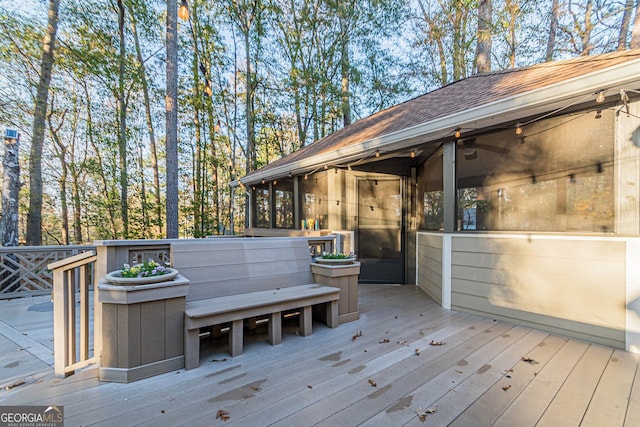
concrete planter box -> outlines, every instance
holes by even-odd
[[[185,298],[188,293],[189,280],[178,274],[173,280],[143,285],[116,285],[101,281],[98,286],[99,290],[99,301],[102,305],[102,342],[103,346],[101,366],[99,370],[100,381],[130,382],[179,369],[184,368],[184,320]]]
[[[314,261],[311,266],[315,282],[324,285],[340,288],[339,311],[338,320],[340,324],[359,319],[358,302],[358,279],[360,271],[360,262],[354,262],[345,265],[333,264],[321,264]]]

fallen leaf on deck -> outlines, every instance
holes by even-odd
[[[521,360],[528,363],[533,364],[538,364],[539,362],[531,358],[527,357],[521,357]]]
[[[371,379],[368,380],[368,381],[371,386],[376,387],[377,387],[377,385],[375,381]]]
[[[463,372],[459,370],[456,369],[455,372],[462,374]]]
[[[311,385],[307,385],[308,388],[311,389],[313,388]]]
[[[165,410],[163,408],[161,411],[162,414],[165,414]]]
[[[398,341],[397,344],[402,345],[403,345],[403,346],[407,344],[407,342],[405,341]]]
[[[218,410],[217,414],[216,415],[216,419],[221,419],[226,422],[226,421],[230,419],[229,413],[227,411],[223,410]]]
[[[259,387],[251,386],[251,389],[254,391],[260,391],[260,388]]]
[[[380,344],[385,343],[389,343],[390,341],[391,340],[384,338],[386,339],[381,339],[379,342]]]
[[[354,341],[358,338],[362,336],[362,331],[358,331],[355,335],[352,336],[352,341]]]
[[[420,350],[416,348],[415,351],[415,355],[420,355]]]
[[[445,344],[443,341],[436,341],[432,340],[429,344],[429,345],[434,346],[441,346]]]
[[[417,414],[420,421],[423,422],[425,421],[426,417],[428,414],[432,414],[436,412],[436,408],[429,408],[425,409],[423,408],[419,408],[416,410],[416,414]]]
[[[19,380],[5,386],[6,391],[7,390],[10,390],[21,385],[25,384],[27,382],[24,380]]]
[[[505,391],[509,390],[511,387],[511,385],[505,385],[507,386],[503,386],[502,389]]]
[[[212,362],[223,362],[227,361],[227,358],[217,359],[216,360],[215,358],[210,361]]]

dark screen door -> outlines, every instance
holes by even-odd
[[[360,281],[365,282],[394,283],[403,283],[404,261],[402,250],[402,205],[401,182],[399,178],[383,179],[368,179],[358,180],[358,205],[357,254],[361,264]]]

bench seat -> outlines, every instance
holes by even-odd
[[[229,352],[232,357],[243,353],[243,320],[264,315],[269,315],[268,331],[268,340],[273,346],[281,343],[281,316],[284,311],[301,308],[300,317],[301,336],[309,336],[312,331],[312,306],[321,303],[326,303],[326,325],[334,329],[338,324],[338,311],[339,289],[316,284],[308,284],[272,290],[251,292],[196,301],[188,304],[185,313],[185,366],[187,370],[197,367],[199,363],[199,334],[200,328],[217,325],[230,322],[229,341]]]
[[[184,349],[186,370],[199,366],[200,329],[230,324],[229,339],[229,352],[233,357],[243,352],[243,328],[245,319],[253,319],[260,316],[268,316],[268,340],[273,346],[281,343],[282,312],[293,310],[300,310],[300,334],[306,336],[312,333],[312,305],[325,304],[326,324],[332,328],[338,326],[338,310],[339,288],[314,283],[307,239],[297,238],[268,238],[248,239],[238,238],[234,239],[205,239],[198,242],[191,241],[171,244],[172,264],[190,281],[184,318]]]

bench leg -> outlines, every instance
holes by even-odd
[[[328,327],[333,328],[338,327],[338,315],[339,305],[337,300],[326,303],[326,322]]]
[[[194,329],[188,330],[185,332],[184,339],[185,367],[187,370],[199,367],[199,328]]]
[[[236,356],[242,354],[243,350],[243,319],[239,320],[234,320],[231,324],[229,335],[229,352],[231,356]]]
[[[302,308],[300,315],[300,327],[302,336],[307,336],[311,335],[312,331],[312,306],[307,306]]]
[[[271,314],[269,319],[268,334],[268,338],[271,345],[277,345],[281,343],[282,328],[281,327],[281,312],[276,312]]]

